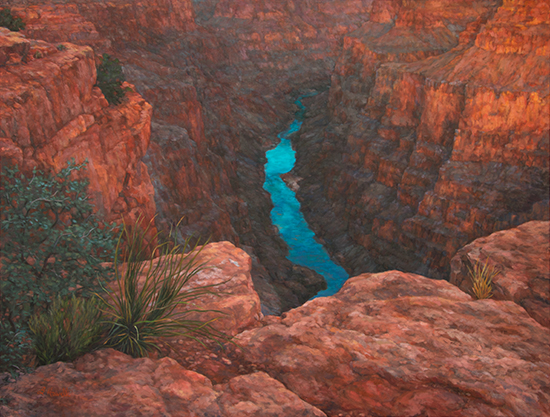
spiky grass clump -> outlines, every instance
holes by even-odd
[[[492,280],[501,272],[490,266],[487,259],[486,264],[482,264],[478,260],[472,268],[468,267],[470,273],[470,277],[473,285],[472,290],[473,295],[478,299],[487,299],[493,297],[492,288]]]
[[[154,349],[161,351],[156,342],[160,338],[179,336],[188,337],[200,341],[200,337],[221,341],[227,341],[227,336],[211,327],[215,319],[203,321],[186,319],[189,313],[198,312],[211,312],[216,310],[188,309],[182,312],[175,312],[176,307],[187,305],[193,300],[207,294],[215,294],[211,291],[212,285],[192,288],[184,288],[191,278],[204,269],[204,263],[199,264],[196,259],[203,249],[195,245],[189,252],[189,239],[182,245],[177,244],[175,239],[156,245],[151,253],[160,254],[160,258],[142,261],[150,251],[145,238],[151,227],[150,222],[146,229],[142,230],[137,226],[131,229],[124,225],[117,247],[115,258],[115,272],[118,288],[116,292],[106,290],[106,295],[97,295],[102,303],[102,311],[107,319],[105,323],[110,327],[104,345],[118,350],[135,357],[142,357]],[[152,240],[158,242],[159,236],[158,232]],[[120,263],[121,259],[126,261],[125,269]]]
[[[28,323],[32,334],[34,351],[39,365],[45,365],[61,361],[71,361],[97,347],[100,341],[103,328],[101,321],[101,313],[98,308],[99,304],[97,299],[76,298],[74,294],[70,297],[63,298],[58,297],[52,304],[47,312],[32,316]]]

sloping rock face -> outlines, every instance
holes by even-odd
[[[154,190],[145,165],[141,160],[147,151],[150,137],[151,107],[141,96],[133,91],[127,94],[128,99],[118,106],[109,106],[99,89],[95,87],[96,71],[94,54],[91,48],[65,44],[63,49],[42,41],[29,40],[19,34],[0,27],[0,157],[3,164],[18,164],[23,171],[29,173],[35,167],[44,170],[58,172],[73,158],[79,163],[89,160],[85,174],[90,180],[89,191],[100,214],[108,221],[120,221],[123,216],[129,222],[134,222],[140,214],[146,221],[155,215]],[[134,88],[129,83],[124,88]]]
[[[499,300],[511,300],[524,307],[530,316],[546,327],[550,327],[550,277],[549,222],[536,221],[526,223],[516,228],[498,232],[476,240],[458,251],[451,261],[451,275],[450,282],[466,292],[470,293],[472,286],[469,270],[477,262],[483,265],[487,264],[499,272],[493,279],[493,298]]]
[[[496,2],[446,2],[404,3],[380,2],[373,5],[371,20],[360,30],[344,38],[344,50],[334,72],[329,96],[318,96],[318,110],[302,128],[303,134],[296,141],[298,152],[296,175],[303,178],[298,195],[303,200],[307,220],[351,273],[397,268],[441,278],[448,277],[450,260],[460,247],[478,237],[532,220],[548,220],[549,68],[547,64],[550,10],[548,1],[505,1],[501,6]],[[328,100],[328,114],[322,108]]]
[[[318,298],[284,314],[282,318],[271,318],[268,326],[241,333],[236,339],[245,349],[245,360],[264,366],[267,373],[309,403],[332,415],[419,416],[544,416],[550,413],[549,379],[550,359],[547,347],[550,342],[549,332],[512,301],[474,300],[450,283],[396,271],[389,271],[381,274],[365,274],[348,280],[335,296]]]
[[[202,247],[194,262],[196,266],[202,265],[201,269],[195,276],[191,277],[183,289],[184,290],[207,286],[213,294],[206,294],[195,300],[190,301],[190,305],[183,305],[176,308],[175,312],[179,314],[189,309],[210,310],[218,310],[202,313],[196,312],[185,315],[186,319],[207,321],[217,319],[212,325],[229,336],[233,336],[245,329],[259,325],[262,317],[260,306],[260,299],[254,289],[251,277],[251,258],[242,250],[227,242],[216,242]],[[142,288],[151,269],[154,271],[159,262],[160,258],[145,262],[138,280],[138,285]],[[108,288],[116,294],[120,294],[117,280],[109,283]],[[119,269],[121,277],[123,277],[127,266],[123,264]],[[175,266],[182,255],[178,255],[173,260]],[[187,259],[191,260],[195,253],[190,253]]]
[[[4,388],[2,395],[11,397],[10,406],[0,405],[0,413],[7,417],[41,417],[65,415],[84,416],[127,416],[131,415],[150,416],[232,416],[237,417],[250,416],[263,417],[274,416],[326,416],[320,410],[304,402],[295,394],[286,389],[284,385],[262,372],[236,377],[224,384],[215,385],[203,375],[183,369],[175,360],[168,358],[153,360],[148,358],[134,359],[113,349],[105,349],[84,356],[70,364],[61,362],[38,368],[35,373],[22,377],[18,383]]]

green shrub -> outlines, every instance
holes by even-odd
[[[162,255],[156,260],[141,262],[147,249],[144,238],[150,229],[151,223],[145,230],[135,227],[131,230],[125,226],[119,240],[115,258],[115,275],[118,285],[118,292],[107,291],[105,295],[98,295],[103,304],[103,312],[110,329],[106,338],[105,345],[136,357],[144,356],[153,349],[160,350],[155,341],[163,337],[184,336],[200,341],[197,337],[204,337],[218,341],[227,339],[223,333],[216,331],[210,324],[215,320],[203,321],[185,319],[187,314],[202,310],[190,309],[183,312],[174,312],[176,307],[187,304],[191,301],[205,294],[212,294],[211,286],[206,286],[186,289],[185,286],[191,278],[204,268],[204,264],[197,264],[197,257],[203,248],[197,249],[197,245],[187,254],[189,239],[182,246],[171,240],[156,246],[152,252]],[[120,258],[128,262],[123,269],[119,263]],[[139,283],[139,276],[144,276],[143,282]],[[120,243],[125,240],[124,251]],[[158,233],[154,240],[158,240]]]
[[[109,104],[116,105],[121,103],[125,96],[125,89],[122,88],[122,84],[125,80],[119,60],[116,58],[112,58],[107,54],[104,53],[101,59],[101,63],[97,67],[97,79],[96,84],[101,90]]]
[[[31,350],[30,336],[25,328],[17,323],[14,330],[8,321],[0,321],[0,372],[9,372],[12,378],[16,378],[19,373],[24,372],[26,373],[30,371],[30,367],[26,365],[27,361],[26,358],[32,353]]]
[[[492,282],[493,278],[497,276],[500,272],[493,267],[489,265],[487,261],[483,266],[478,260],[472,268],[468,267],[472,284],[472,292],[474,296],[478,299],[487,299],[492,297]]]
[[[3,8],[5,9],[0,10],[0,27],[5,27],[12,31],[17,31],[24,30],[26,25],[21,18],[14,18],[11,13],[11,9],[7,8]]]
[[[33,348],[40,366],[62,361],[71,361],[97,347],[100,340],[103,327],[101,323],[101,314],[98,301],[95,297],[87,299],[73,296],[62,299],[58,297],[52,304],[47,312],[32,316],[29,322],[29,327],[33,337]]]
[[[112,276],[112,269],[102,266],[102,262],[112,260],[115,244],[113,227],[98,223],[92,209],[87,192],[88,181],[84,180],[71,180],[71,174],[84,168],[86,163],[77,165],[72,161],[56,175],[46,175],[35,170],[30,178],[19,172],[18,168],[5,167],[0,174],[0,201],[1,239],[0,256],[2,260],[0,268],[0,319],[10,324],[12,333],[16,333],[18,328],[26,328],[28,320],[32,315],[47,307],[56,296],[64,297],[74,292],[83,295],[90,294],[98,290],[102,281]],[[4,361],[0,357],[0,371],[2,371]]]

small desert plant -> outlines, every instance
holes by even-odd
[[[125,225],[120,237],[115,256],[115,275],[118,285],[118,292],[107,291],[107,295],[98,295],[103,304],[102,312],[107,319],[105,323],[110,327],[104,345],[121,351],[136,357],[142,357],[154,349],[161,351],[155,341],[159,338],[178,336],[188,337],[200,341],[197,337],[204,337],[218,341],[227,339],[224,334],[214,329],[211,325],[214,320],[201,321],[185,318],[189,313],[211,311],[215,310],[200,310],[190,308],[182,312],[175,312],[176,307],[188,305],[190,301],[207,294],[212,294],[211,285],[193,288],[184,288],[191,278],[204,268],[204,264],[197,264],[197,258],[202,249],[195,245],[190,252],[185,253],[189,246],[189,239],[182,245],[177,244],[175,239],[159,244],[154,248],[153,253],[160,254],[159,258],[141,262],[147,249],[145,237],[150,229],[151,223],[144,230],[136,226],[130,229]],[[126,260],[127,264],[122,269],[120,259]],[[159,237],[158,232],[152,240],[157,241]],[[142,276],[144,282],[139,282]]]
[[[21,18],[14,18],[11,13],[11,9],[7,8],[3,8],[5,9],[0,10],[0,27],[5,27],[12,31],[19,31],[25,29],[25,24]]]
[[[62,361],[71,361],[97,347],[100,341],[103,328],[98,300],[94,297],[90,298],[76,298],[74,294],[70,297],[63,298],[58,297],[52,304],[47,312],[32,317],[29,321],[29,327],[33,337],[33,348],[40,366]]]
[[[487,261],[484,265],[477,260],[475,264],[472,268],[468,267],[472,284],[472,294],[478,299],[487,299],[492,297],[492,280],[501,272],[490,266],[487,259]]]
[[[108,54],[104,53],[101,58],[101,62],[97,67],[97,79],[96,84],[101,90],[107,100],[110,104],[116,105],[121,103],[125,96],[125,89],[122,88],[122,84],[125,80],[119,60],[116,58],[111,58]]]

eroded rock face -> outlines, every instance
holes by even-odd
[[[148,148],[152,107],[135,91],[127,93],[127,100],[117,106],[109,106],[100,90],[94,86],[96,78],[95,58],[91,48],[67,44],[61,49],[44,41],[29,40],[19,34],[0,27],[0,139],[2,164],[18,164],[23,171],[29,173],[35,167],[56,172],[65,167],[68,161],[74,158],[78,164],[88,160],[87,169],[84,174],[90,181],[89,192],[98,211],[107,221],[120,221],[123,217],[132,224],[140,215],[147,221],[155,215],[154,191],[145,165],[141,160]],[[133,90],[133,85],[127,84],[123,87]]]
[[[342,412],[350,414],[415,416],[419,415],[448,416],[514,416],[518,415],[543,416],[550,412],[549,380],[550,358],[547,349],[550,339],[550,333],[514,302],[490,300],[477,301],[446,281],[435,281],[421,276],[394,271],[378,274],[366,274],[350,279],[335,296],[314,299],[278,318],[271,319],[271,324],[261,328],[243,332],[236,339],[246,350],[246,360],[265,366],[266,372],[311,404],[332,415]]]
[[[524,307],[530,316],[546,327],[550,327],[550,281],[549,222],[539,221],[526,223],[516,228],[495,233],[483,238],[480,238],[460,249],[451,261],[451,277],[450,282],[466,292],[471,293],[472,284],[469,271],[477,261],[482,265],[488,264],[492,268],[500,272],[493,278],[493,298],[497,300],[511,300]]]
[[[134,359],[113,349],[105,349],[84,356],[70,364],[61,362],[38,368],[35,373],[22,377],[16,385],[10,385],[1,390],[3,396],[9,396],[11,400],[8,406],[0,405],[0,412],[7,417],[21,417],[69,415],[91,416],[126,416],[131,415],[152,416],[261,416],[326,416],[323,412],[301,400],[297,395],[289,391],[279,382],[262,372],[236,377],[224,384],[215,385],[205,376],[182,368],[175,360],[168,358],[153,360],[148,358]]]
[[[497,9],[497,2],[487,2],[458,10],[465,3],[439,2],[433,10],[426,4],[381,2],[362,29],[345,37],[344,51],[337,63],[328,97],[318,96],[317,101],[328,101],[328,115],[321,107],[302,128],[302,136],[296,140],[298,160],[296,174],[303,178],[298,195],[306,205],[306,218],[351,273],[398,268],[441,278],[448,276],[450,259],[460,247],[478,237],[531,220],[548,218],[549,70],[546,60],[550,8],[547,1],[507,1]]]

